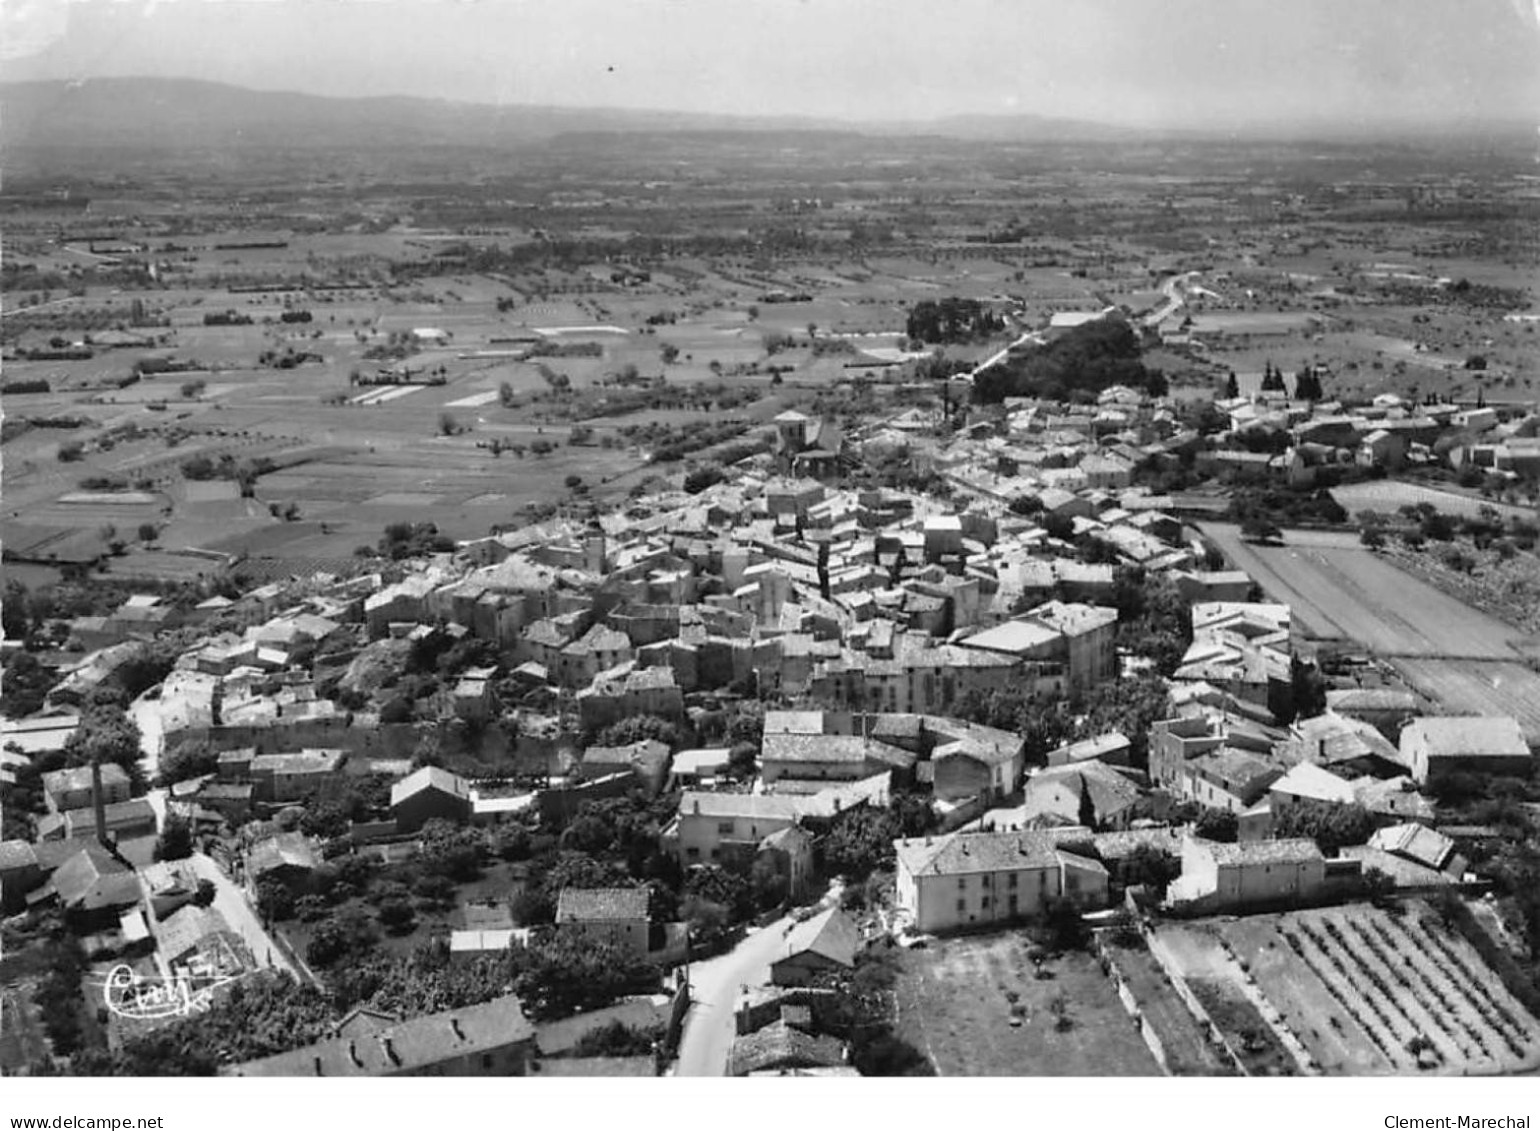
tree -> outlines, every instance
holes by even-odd
[[[1164,900],[1168,885],[1181,875],[1181,865],[1179,861],[1150,844],[1139,844],[1126,859],[1122,872],[1122,878],[1127,886],[1144,886],[1159,900]]]
[[[1238,838],[1238,819],[1235,813],[1226,809],[1204,808],[1195,822],[1194,830],[1197,836],[1212,841],[1224,843],[1234,843]]]
[[[1050,513],[1043,516],[1039,522],[1050,538],[1065,542],[1071,542],[1074,538],[1074,522],[1069,516],[1055,513]]]
[[[459,433],[461,429],[454,416],[447,412],[442,412],[438,419],[438,430],[441,436],[453,436]]]
[[[194,905],[203,908],[212,906],[217,894],[217,888],[213,881],[205,877],[198,880],[193,898]]]
[[[306,947],[305,960],[309,966],[322,968],[329,967],[346,957],[363,955],[373,948],[378,940],[378,934],[371,920],[358,908],[349,908],[321,920],[316,926]]]
[[[381,901],[377,909],[377,916],[381,924],[389,934],[396,935],[410,934],[416,925],[416,913],[410,899],[393,897]]]
[[[172,814],[167,819],[154,848],[154,858],[159,861],[173,861],[187,858],[192,854],[193,846],[191,826],[184,818]]]
[[[1342,847],[1365,844],[1376,828],[1372,814],[1359,804],[1341,804],[1303,799],[1282,809],[1275,818],[1275,834],[1281,837],[1305,837],[1315,840],[1325,855],[1335,855]]]
[[[726,472],[718,463],[706,463],[690,471],[683,480],[683,490],[690,495],[698,494],[712,486],[723,481],[726,477]]]
[[[657,986],[659,974],[656,968],[627,949],[580,934],[559,929],[539,928],[527,946],[511,950],[508,965],[514,991],[519,995],[531,1019],[540,1022],[603,1008],[626,994],[649,992]]]
[[[1237,376],[1234,371],[1230,371],[1225,384],[1223,394],[1224,398],[1231,401],[1240,397]]]
[[[42,709],[45,704],[47,692],[59,682],[59,676],[53,669],[41,663],[32,652],[17,650],[5,661],[3,677],[0,681],[0,702],[6,714],[13,717],[23,717]],[[25,638],[25,629],[14,636],[9,625],[4,632],[8,639]],[[12,610],[12,604],[8,597],[5,606],[8,615]]]
[[[584,1034],[572,1048],[573,1057],[627,1057],[651,1055],[663,1036],[662,1030],[639,1029],[618,1020]]]
[[[678,746],[679,736],[677,727],[666,719],[649,715],[637,715],[628,717],[601,730],[596,737],[595,745],[610,747],[626,746],[643,741],[657,741],[665,743],[672,748]]]
[[[158,763],[158,778],[161,784],[167,786],[183,781],[215,773],[218,767],[218,752],[205,741],[183,740],[163,754]]]
[[[256,887],[256,898],[257,908],[263,919],[278,922],[286,921],[294,915],[295,901],[293,893],[281,882],[269,876],[258,881]]]
[[[1127,321],[1117,317],[1106,317],[1077,327],[1051,343],[1010,358],[976,375],[973,388],[975,401],[985,404],[996,403],[1013,396],[1035,396],[1049,399],[1091,402],[1099,392],[1117,384],[1142,389],[1154,396],[1164,395],[1166,383],[1164,376],[1146,368],[1142,361],[1139,338]]]
[[[1240,536],[1245,540],[1257,542],[1274,542],[1282,540],[1282,531],[1277,523],[1263,515],[1254,513],[1246,517],[1241,523]]]
[[[757,761],[760,751],[756,743],[740,742],[731,747],[729,756],[728,773],[738,780],[746,780],[754,777],[757,772]]]
[[[118,704],[98,701],[87,704],[80,725],[66,740],[63,750],[67,766],[83,766],[112,763],[117,764],[137,783],[141,777],[141,739],[138,726]]]

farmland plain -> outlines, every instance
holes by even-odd
[[[1236,566],[1251,575],[1271,599],[1291,606],[1296,623],[1308,636],[1321,641],[1352,641],[1382,656],[1514,661],[1520,656],[1514,645],[1524,638],[1519,631],[1469,607],[1400,570],[1358,543],[1355,535],[1288,531],[1283,545],[1263,545],[1241,540],[1238,526],[1204,522],[1202,530]]]

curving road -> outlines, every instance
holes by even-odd
[[[673,1076],[725,1077],[735,1029],[735,1006],[742,987],[763,985],[769,981],[771,963],[783,956],[786,935],[794,924],[792,916],[786,916],[750,933],[740,944],[726,954],[690,966],[691,991],[693,1000],[683,1031]]]

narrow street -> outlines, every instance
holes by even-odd
[[[130,705],[128,713],[140,730],[141,759],[139,763],[147,782],[153,782],[158,772],[160,758],[164,745],[164,738],[158,699],[147,699],[142,696]],[[146,798],[155,814],[157,830],[164,830],[166,818],[167,790],[154,788],[148,791]]]
[[[216,891],[213,906],[224,918],[231,928],[241,935],[259,967],[275,969],[288,972],[302,983],[310,981],[308,973],[295,968],[269,936],[257,915],[247,900],[244,891],[223,873],[213,859],[201,853],[195,853],[189,859],[198,875],[213,881]]]
[[[729,953],[690,966],[693,1003],[683,1029],[674,1075],[715,1077],[727,1075],[728,1061],[735,1030],[735,1004],[742,987],[768,983],[771,963],[782,956],[787,933],[795,921],[788,915],[750,934]]]

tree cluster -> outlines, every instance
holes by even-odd
[[[974,396],[981,404],[997,403],[1009,397],[1037,397],[1061,401],[1090,402],[1104,390],[1117,384],[1144,390],[1153,396],[1165,396],[1169,386],[1161,371],[1149,369],[1142,362],[1138,335],[1125,320],[1107,317],[1072,329],[1059,339],[978,373],[974,383]]]
[[[977,299],[949,297],[939,300],[924,300],[911,309],[906,320],[906,335],[912,340],[934,345],[970,342],[1002,332],[1006,326],[1004,318]]]
[[[1365,844],[1376,828],[1373,816],[1363,806],[1356,804],[1341,804],[1303,799],[1288,805],[1277,814],[1274,827],[1275,834],[1280,837],[1302,837],[1315,840],[1325,855],[1335,855],[1342,847]]]

